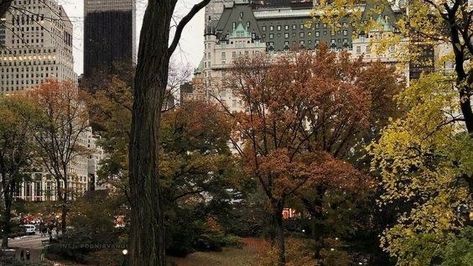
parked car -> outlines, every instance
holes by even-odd
[[[34,235],[36,230],[36,226],[32,224],[26,224],[24,225],[20,225],[20,226],[24,231],[27,235]]]

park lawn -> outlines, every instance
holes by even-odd
[[[242,239],[244,244],[243,248],[224,248],[222,252],[197,252],[190,254],[184,258],[171,258],[170,260],[178,266],[248,266],[258,265],[258,256],[265,245],[264,240],[256,239]]]

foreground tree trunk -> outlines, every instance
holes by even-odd
[[[8,239],[9,235],[11,232],[11,211],[12,201],[8,194],[10,193],[8,191],[4,193],[4,207],[2,229],[3,229],[2,242],[2,246],[1,244],[2,249],[7,249],[8,247]]]
[[[61,210],[61,229],[62,235],[65,235],[67,231],[67,223],[68,205],[68,194],[66,191],[68,190],[66,190],[63,195],[63,198]],[[67,185],[67,183],[64,184]]]
[[[283,204],[279,202],[273,202],[272,204],[273,214],[272,212],[273,218],[274,223],[275,221],[275,231],[276,239],[278,254],[278,266],[283,266],[286,264],[285,249],[285,243],[284,228],[282,212],[283,212]]]
[[[160,120],[160,116],[164,95],[167,87],[170,58],[177,46],[183,29],[196,13],[204,7],[211,0],[204,0],[194,6],[190,11],[177,25],[173,40],[169,48],[171,22],[177,0],[159,1],[153,0],[148,2],[143,21],[141,32],[137,66],[134,83],[134,99],[131,131],[129,161],[130,176],[129,180],[130,190],[131,216],[131,226],[129,236],[129,243],[130,257],[128,261],[130,265],[143,266],[149,265],[158,266],[165,266],[165,235],[164,220],[160,195],[158,164],[158,151]]]
[[[61,227],[60,227],[62,235],[63,235],[66,233],[66,229],[67,225],[66,226],[67,212],[67,205],[66,207],[67,201],[67,194],[63,191],[65,191],[65,188],[61,188],[59,178],[57,181],[56,179],[58,203],[59,201],[61,205]],[[67,184],[65,181],[65,185]],[[58,230],[60,229],[58,228],[57,228]]]
[[[150,1],[144,19],[140,43],[139,58],[134,85],[134,99],[130,147],[130,166],[131,222],[129,246],[130,250],[130,265],[148,265],[165,266],[165,236],[164,223],[158,181],[158,147],[160,120],[160,112],[162,104],[162,95],[166,88],[169,62],[168,46],[170,21],[174,7],[170,1]]]

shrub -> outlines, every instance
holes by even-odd
[[[286,266],[313,266],[315,262],[314,259],[314,253],[311,247],[312,245],[311,240],[304,239],[290,238],[286,238]],[[266,266],[270,266],[277,265],[278,259],[278,251],[276,246],[272,247],[269,247],[260,252],[259,259],[259,265]],[[330,265],[338,265],[336,264],[327,264]]]

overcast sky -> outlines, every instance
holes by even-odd
[[[192,21],[188,24],[183,33],[180,44],[180,50],[178,47],[173,59],[182,65],[188,64],[195,68],[199,63],[203,55],[204,39],[203,35],[204,27],[204,15],[202,10],[200,13],[196,15]],[[58,0],[59,4],[62,4],[74,25],[74,52],[75,70],[77,74],[81,74],[83,71],[83,31],[84,13],[83,0]],[[186,13],[199,0],[180,0],[175,14],[177,18],[184,16]],[[137,0],[137,45],[141,27],[143,14],[146,7],[147,0]]]

